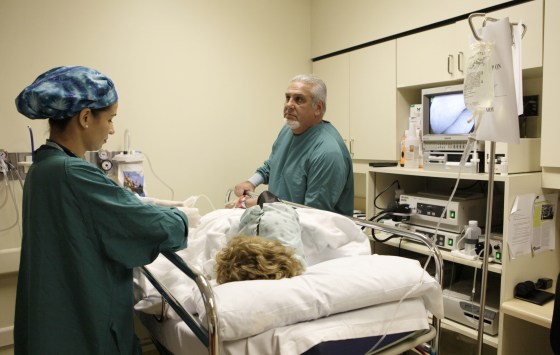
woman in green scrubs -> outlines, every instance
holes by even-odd
[[[187,215],[175,208],[144,204],[132,193],[117,185],[99,169],[83,159],[85,152],[99,150],[114,131],[113,121],[117,115],[118,99],[114,84],[108,77],[93,69],[77,66],[54,68],[41,75],[16,98],[16,105],[19,112],[31,119],[49,119],[50,136],[46,143],[34,152],[33,163],[26,177],[23,195],[23,236],[17,289],[14,340],[16,354],[133,354],[141,352],[133,327],[133,289],[132,272],[134,267],[151,263],[161,251],[185,248],[188,229]]]

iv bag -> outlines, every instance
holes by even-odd
[[[482,111],[485,109],[492,107],[494,95],[494,80],[492,70],[492,56],[493,44],[489,42],[480,41],[471,42],[471,51],[468,58],[466,74],[464,82],[464,94],[465,106],[473,113]]]

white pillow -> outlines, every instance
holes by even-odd
[[[361,228],[351,220],[345,216],[331,212],[313,209],[308,209],[302,208],[297,210],[300,217],[300,222],[302,229],[302,240],[304,247],[305,257],[308,265],[313,265],[324,261],[347,256],[356,255],[371,255],[371,247],[368,238]]]
[[[218,313],[221,337],[225,341],[248,337],[273,328],[319,318],[338,313],[382,303],[397,301],[406,294],[406,298],[422,297],[427,308],[437,317],[443,317],[442,291],[438,283],[424,271],[417,260],[393,256],[365,255],[330,260],[309,267],[304,275],[287,279],[275,280],[257,280],[226,283],[213,288]],[[206,325],[206,311],[199,292],[193,294],[196,309],[202,324]]]

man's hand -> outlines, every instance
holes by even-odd
[[[234,191],[237,196],[241,196],[246,195],[247,192],[252,192],[255,190],[255,186],[250,182],[249,181],[245,181],[236,185]]]

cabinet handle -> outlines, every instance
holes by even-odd
[[[350,139],[350,143],[349,141],[350,145],[349,143],[350,149],[349,149],[350,151],[350,155],[353,156],[354,154],[353,149],[353,145],[354,139]]]
[[[462,52],[458,52],[458,71],[462,73],[463,73],[462,63],[463,61],[464,53]]]
[[[447,70],[450,75],[453,75],[453,65],[452,63],[453,59],[453,55],[449,54],[451,55],[448,55],[447,64],[448,69]]]

